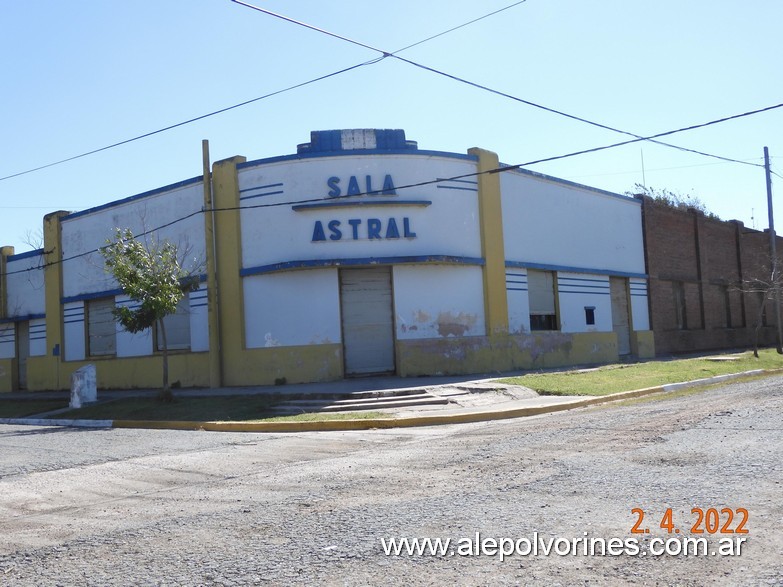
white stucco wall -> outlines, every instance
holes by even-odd
[[[645,274],[640,204],[635,200],[603,193],[583,187],[516,172],[500,173],[504,226],[505,255],[508,261],[534,263],[567,268],[593,269],[597,273],[608,271]]]
[[[527,280],[527,270],[524,268],[506,268],[506,280],[507,302],[509,318],[509,331],[513,334],[521,334],[529,331],[530,322],[529,305],[529,298]]]
[[[403,257],[433,255],[481,257],[476,184],[469,180],[428,185],[407,189],[400,186],[476,171],[475,161],[428,155],[395,155],[348,155],[266,163],[239,169],[240,205],[247,207],[316,199],[318,204],[340,202],[341,207],[293,210],[292,205],[246,209],[241,213],[243,268],[256,268],[284,262],[381,257]],[[328,194],[336,185],[344,195],[353,176],[363,192],[368,176],[373,190],[381,190],[387,176],[391,176],[398,195],[361,196],[349,199],[332,198]],[[368,239],[367,219],[378,219],[382,224],[381,234],[385,237],[392,217],[400,234],[400,239]],[[315,223],[320,222],[325,232],[325,240],[313,242]],[[340,239],[328,228],[331,221],[339,222]],[[379,201],[397,201],[399,205],[357,205]],[[404,205],[404,201],[432,201],[431,205]],[[415,233],[415,238],[406,238],[403,231],[406,218],[410,233]],[[359,221],[354,238],[351,220]],[[329,178],[339,178],[339,183],[329,184]]]
[[[414,339],[486,335],[484,310],[482,268],[477,266],[454,266],[446,265],[412,266],[399,265],[393,269],[393,285],[396,320],[396,337],[401,340]]]
[[[7,273],[8,307],[9,316],[16,317],[45,314],[45,294],[43,270],[43,257],[39,254],[29,256],[25,254],[17,257],[10,256],[6,268]]]
[[[69,259],[77,255],[96,250],[106,244],[107,239],[113,239],[116,228],[129,228],[137,235],[202,210],[203,204],[203,185],[200,181],[181,186],[154,192],[150,195],[142,195],[82,214],[64,218],[62,222],[62,245],[64,262],[63,267],[63,294],[65,298],[114,290],[118,286],[104,270],[103,258],[95,251],[87,256]],[[167,240],[177,245],[182,253],[187,251],[188,266],[205,264],[204,218],[201,213],[196,214],[150,235],[160,242]]]
[[[64,350],[64,359],[67,361],[84,360],[86,354],[85,327],[85,304],[81,301],[63,304]]]
[[[245,277],[243,281],[246,343],[247,348],[260,348],[270,346],[292,346],[339,343],[341,339],[338,269],[311,269]]]
[[[557,281],[561,331],[577,333],[586,332],[612,332],[612,318],[610,288],[608,276],[579,273],[557,272]],[[585,318],[585,307],[594,307],[595,325],[587,325]]]
[[[206,284],[202,284],[198,290],[189,294],[191,348],[191,352],[200,352],[209,350],[209,334],[208,313],[207,288]]]
[[[650,330],[647,280],[638,278],[631,278],[629,281],[631,306],[632,326],[633,330],[637,331]]]
[[[43,356],[47,355],[46,335],[46,319],[34,319],[30,320],[29,327],[30,347],[29,352],[30,356]]]
[[[0,359],[7,359],[14,358],[16,350],[15,347],[15,324],[12,322],[2,322],[0,325]]]

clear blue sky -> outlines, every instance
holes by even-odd
[[[2,0],[2,62],[0,177],[114,143],[378,57],[376,53],[282,21],[225,0],[99,0],[18,2]],[[783,102],[783,79],[779,72],[783,3],[778,0],[659,0],[655,2],[560,0],[529,0],[521,5],[399,54],[406,58],[531,101],[637,134],[649,135]],[[515,102],[389,59],[207,119],[75,161],[0,182],[0,244],[26,251],[25,233],[39,231],[44,213],[61,209],[77,211],[201,174],[201,139],[209,139],[213,161],[238,154],[252,159],[292,153],[315,130],[346,128],[401,128],[424,149],[464,152],[474,145],[498,152],[504,163],[515,164],[617,142],[624,137]],[[621,193],[642,182],[642,151],[647,185],[695,195],[723,219],[736,219],[766,227],[766,195],[763,168],[721,162],[648,143],[636,144],[531,167],[538,172]],[[390,52],[510,4],[513,0],[296,1],[255,0],[256,4]],[[783,108],[666,138],[675,144],[760,164],[765,144],[771,149],[774,170],[783,175]],[[783,179],[776,178],[777,229],[783,229]]]

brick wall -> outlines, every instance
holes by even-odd
[[[651,325],[655,335],[656,354],[664,354],[752,346],[760,304],[760,296],[741,292],[742,280],[769,275],[769,233],[747,229],[741,222],[710,219],[692,209],[671,208],[657,203],[647,197],[639,197],[643,202],[643,217],[649,290]],[[768,301],[767,324],[759,332],[761,345],[771,345],[775,342],[774,308]],[[783,239],[778,238],[778,250],[783,253]],[[684,318],[680,308],[684,300]],[[678,288],[682,293],[678,303]]]

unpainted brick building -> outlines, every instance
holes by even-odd
[[[660,203],[646,196],[637,196],[643,203],[643,222],[647,271],[649,275],[649,296],[651,324],[655,339],[656,355],[715,349],[748,347],[753,346],[756,326],[760,322],[759,345],[775,344],[775,320],[773,300],[769,300],[761,312],[763,293],[743,291],[742,285],[755,278],[768,281],[770,273],[769,233],[746,228],[739,220],[723,221],[709,217],[692,208],[676,208]],[[783,239],[777,238],[777,251],[783,251]]]

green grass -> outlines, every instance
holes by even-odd
[[[3,400],[0,395],[0,418],[21,418],[54,410],[67,407],[69,402],[61,400]]]
[[[267,397],[248,395],[244,396],[204,397],[195,398],[191,397],[177,398],[173,403],[161,403],[155,398],[127,398],[92,405],[58,414],[55,418],[126,420],[168,420],[191,421],[237,421],[261,418],[269,414],[270,401]]]
[[[389,415],[378,412],[344,413],[307,413],[290,416],[272,416],[269,410],[272,403],[268,397],[246,395],[240,396],[205,397],[201,398],[178,398],[175,402],[168,404],[162,403],[153,398],[131,398],[115,400],[57,414],[52,418],[111,420],[127,420],[218,421],[222,422],[241,421],[252,421],[257,422],[333,420],[389,418]]]
[[[758,360],[749,352],[736,354],[737,360],[710,360],[710,357],[664,361],[656,361],[628,365],[624,364],[612,365],[589,370],[532,374],[499,380],[500,382],[525,386],[535,390],[542,395],[583,395],[598,396],[667,384],[757,369],[768,369],[783,368],[783,359],[773,348],[760,351]],[[725,357],[728,355],[716,355],[716,357]]]

